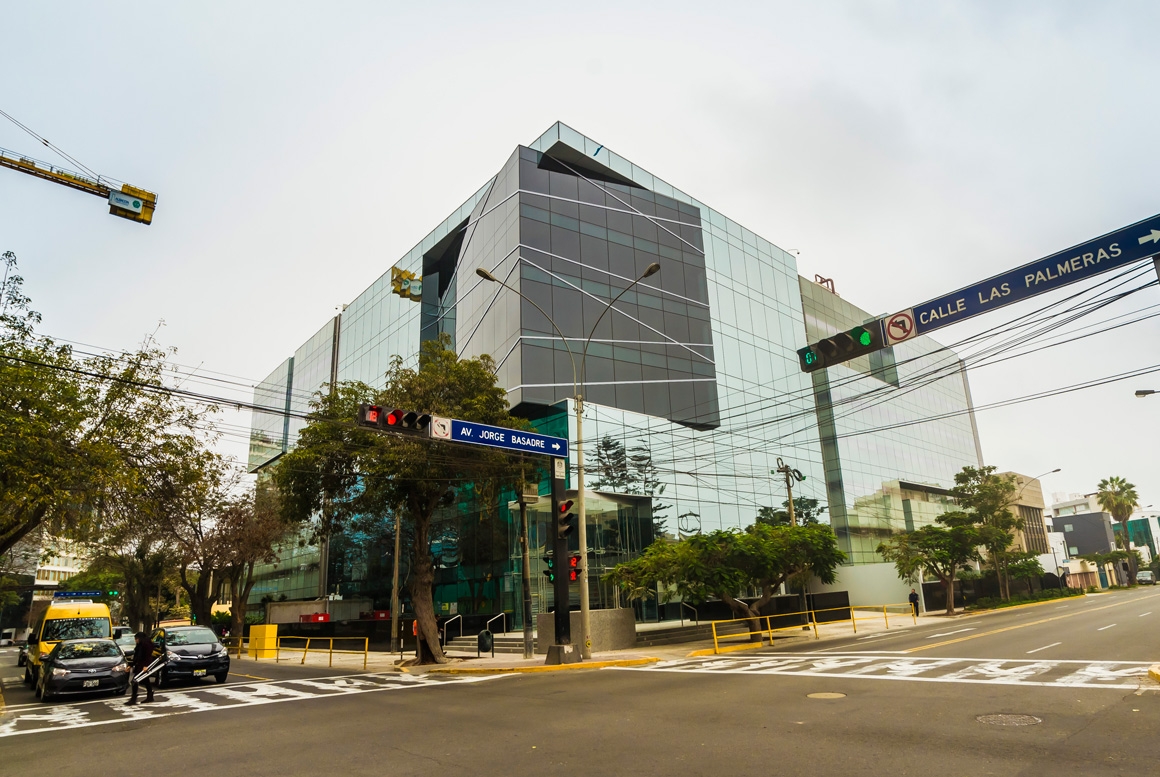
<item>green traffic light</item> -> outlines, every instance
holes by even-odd
[[[817,360],[817,354],[812,350],[810,350],[805,353],[804,359],[806,364],[810,365],[814,364]]]
[[[870,346],[872,343],[872,339],[871,334],[867,331],[863,330],[859,337],[859,341],[862,346]]]
[[[109,596],[118,596],[119,592],[114,590],[112,591],[108,591],[107,594]]]

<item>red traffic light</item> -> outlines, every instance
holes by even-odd
[[[399,409],[392,409],[387,415],[385,419],[385,426],[396,427],[401,425],[405,412]]]
[[[574,500],[567,500],[560,503],[559,508],[559,513],[563,515],[567,514],[571,509],[574,503]]]
[[[580,570],[573,569],[569,571],[569,582],[577,582],[580,578]]]

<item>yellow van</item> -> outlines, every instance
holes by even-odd
[[[111,616],[108,606],[102,603],[94,603],[91,599],[75,598],[54,598],[34,626],[28,638],[27,659],[24,682],[35,686],[38,680],[41,665],[56,644],[63,640],[104,637],[109,638],[112,632]]]

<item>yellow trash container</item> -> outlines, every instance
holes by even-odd
[[[278,627],[276,623],[269,625],[255,625],[251,626],[248,645],[248,654],[254,658],[277,658],[277,651]]]

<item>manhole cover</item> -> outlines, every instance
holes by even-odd
[[[1038,724],[1043,721],[1039,718],[1031,715],[1015,714],[991,714],[978,716],[976,720],[983,723],[1002,726],[1029,726]]]
[[[807,694],[807,698],[820,699],[833,699],[844,698],[847,694],[834,692],[820,692]]]

